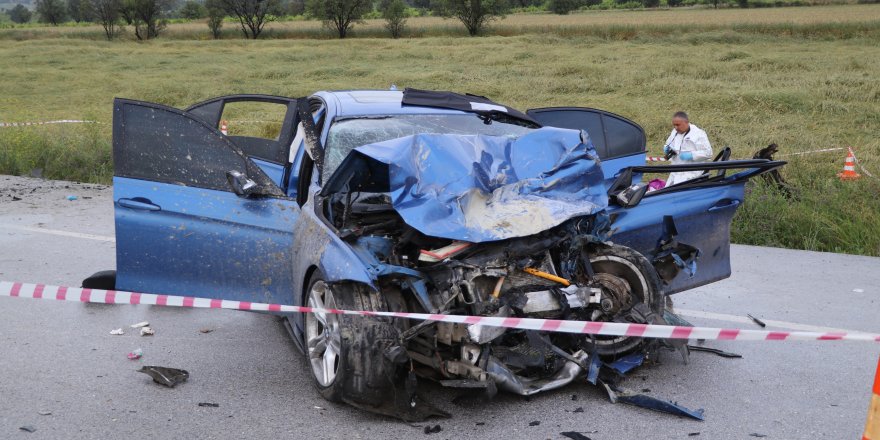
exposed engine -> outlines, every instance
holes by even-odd
[[[324,215],[356,252],[378,274],[382,291],[400,291],[406,311],[427,313],[650,323],[662,323],[663,305],[658,278],[647,260],[635,251],[607,242],[607,218],[601,215],[576,218],[533,236],[483,243],[470,243],[426,236],[403,222],[386,194],[358,194],[342,193],[325,200]],[[426,321],[406,324],[400,336],[415,372],[451,387],[484,388],[493,395],[496,388],[522,395],[529,395],[565,385],[587,369],[589,357],[621,355],[639,346],[641,339],[629,337],[593,337]]]

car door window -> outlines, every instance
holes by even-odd
[[[543,125],[578,130],[586,130],[589,135],[594,147],[601,158],[604,159],[607,155],[605,131],[603,127],[601,116],[599,112],[583,109],[566,109],[537,109],[527,111],[528,115],[532,117]]]
[[[632,123],[608,114],[603,114],[602,119],[606,137],[607,158],[612,158],[630,155],[640,153],[646,151],[646,144],[644,132],[640,127]]]
[[[238,147],[202,121],[179,110],[161,105],[121,99],[117,99],[114,108],[114,162],[115,176],[171,183],[202,188],[229,191],[226,173],[230,171],[244,172],[259,184],[268,188],[272,185],[268,177],[255,165],[246,158]],[[280,189],[272,188],[270,193],[280,193]]]

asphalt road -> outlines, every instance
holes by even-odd
[[[276,317],[244,312],[85,304],[0,297],[0,438],[56,439],[241,438],[563,438],[559,432],[578,431],[592,439],[750,439],[753,432],[774,439],[855,439],[862,433],[880,344],[836,341],[812,342],[706,342],[710,346],[742,354],[744,359],[727,359],[695,352],[686,366],[674,352],[664,356],[661,364],[632,372],[626,386],[694,408],[705,408],[704,423],[610,402],[602,391],[583,382],[527,400],[505,394],[488,403],[458,405],[452,402],[457,393],[431,385],[425,387],[432,402],[454,414],[452,418],[430,421],[443,427],[441,433],[425,435],[422,428],[324,401],[312,387],[304,360]],[[812,329],[817,326],[880,333],[880,258],[743,246],[733,246],[733,276],[727,280],[675,296],[677,310],[696,325],[756,328],[745,316],[747,312],[775,323],[767,328]],[[0,280],[79,286],[82,277],[115,266],[111,189],[98,186],[0,176]],[[187,368],[190,380],[172,390],[153,384],[148,377],[134,371],[143,364]],[[109,330],[148,320],[156,331],[154,337],[141,337],[131,330],[122,336],[110,336]],[[137,362],[126,359],[127,352],[142,347],[145,356]],[[219,407],[199,407],[200,402],[218,403]],[[23,425],[37,428],[32,434],[19,429]]]

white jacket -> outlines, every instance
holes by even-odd
[[[674,128],[667,139],[665,145],[669,145],[671,149],[677,153],[670,161],[672,165],[681,164],[688,164],[696,162],[704,162],[710,160],[713,156],[712,148],[707,135],[702,129],[691,123],[689,126],[689,130],[679,144],[680,135]],[[698,177],[704,173],[701,171],[693,171],[691,172],[685,172],[671,173],[667,182],[666,186],[668,186]],[[681,152],[690,152],[693,156],[691,160],[685,160],[681,158]],[[679,139],[675,138],[679,135]]]

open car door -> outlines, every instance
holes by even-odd
[[[249,149],[254,144],[223,135],[212,122],[205,120],[207,106],[194,114],[162,105],[117,98],[114,102],[113,135],[114,165],[114,203],[117,245],[116,289],[144,292],[197,296],[246,301],[275,302],[289,294],[291,280],[293,229],[301,209],[279,184],[285,180],[272,177],[252,156],[269,152],[279,163],[282,174],[288,172],[285,164],[290,146],[288,130],[296,126],[296,111],[287,112],[280,124],[284,129],[275,144],[277,151]]]
[[[608,209],[612,217],[613,242],[634,248],[653,262],[663,280],[666,295],[707,284],[730,276],[730,225],[737,208],[744,201],[744,186],[747,179],[781,166],[785,162],[749,161],[725,162],[728,153],[718,155],[715,162],[703,164],[707,168],[715,167],[720,170],[694,182],[687,182],[646,195],[635,207],[625,208],[611,204]],[[641,127],[621,116],[595,109],[572,107],[529,109],[528,114],[544,125],[587,131],[602,161],[602,166],[609,191],[615,191],[613,183],[625,174],[625,182],[616,182],[624,188],[639,182],[642,173],[684,171],[680,166],[645,166],[645,135]],[[721,168],[737,168],[750,169],[728,177]]]

